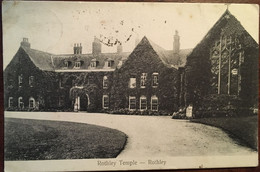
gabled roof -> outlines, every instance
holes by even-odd
[[[54,67],[53,67],[51,58],[52,54],[45,52],[33,49],[32,49],[28,47],[21,46],[22,49],[27,53],[29,57],[36,66],[37,67],[42,70],[47,71],[54,71]]]
[[[153,42],[153,41],[149,39],[145,36],[144,36],[142,40],[141,40],[139,44],[148,45],[150,45],[162,61],[165,65],[169,66],[180,67],[184,66],[186,64],[186,60],[187,56],[192,50],[193,49],[182,49],[178,52],[180,53],[174,53],[174,51],[172,50],[166,50]]]
[[[208,32],[205,36],[201,41],[193,50],[190,55],[193,56],[199,56],[203,50],[203,47],[206,47],[210,45],[215,39],[219,39],[219,36],[222,34],[227,36],[231,36],[235,34],[238,36],[243,36],[244,40],[243,40],[245,48],[246,47],[258,47],[258,45],[256,42],[249,34],[244,28],[241,24],[229,11],[230,10],[226,10],[222,16],[220,18]]]
[[[125,61],[130,54],[129,52],[113,53],[86,54],[63,54],[57,55],[37,50],[24,46],[20,46],[28,55],[31,60],[40,70],[47,71],[69,72],[98,71],[112,71],[117,68],[120,61]],[[144,37],[138,45],[141,44],[147,45],[151,47],[166,66],[184,66],[186,62],[186,58],[191,49],[180,50],[179,54],[174,53],[173,50],[166,50]],[[111,67],[106,67],[105,62],[109,60],[113,62]],[[97,63],[95,68],[90,68],[91,61],[96,61]],[[81,65],[80,68],[75,68],[75,63],[79,61]],[[69,66],[66,67],[65,63],[68,62]]]

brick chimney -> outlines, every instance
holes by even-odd
[[[178,32],[176,29],[175,32],[173,44],[173,52],[175,53],[179,53],[180,47],[180,35],[179,37]]]
[[[28,40],[28,38],[23,38],[22,42],[19,44],[24,47],[30,48],[30,44]]]
[[[82,47],[81,42],[79,45],[78,43],[76,44],[75,42],[74,47],[74,54],[82,54]]]
[[[92,54],[97,54],[101,53],[101,43],[99,39],[95,37],[94,36],[94,40],[92,44]]]

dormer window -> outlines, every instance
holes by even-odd
[[[75,64],[75,68],[80,68],[81,66],[81,62],[80,61],[76,61]]]
[[[69,62],[67,61],[64,62],[65,68],[68,68],[69,66]]]
[[[91,68],[96,68],[98,65],[98,61],[96,59],[92,59],[90,65]]]
[[[92,62],[91,63],[91,67],[96,67],[96,61]]]
[[[114,62],[113,60],[109,59],[106,61],[105,62],[105,68],[111,68],[113,66]]]

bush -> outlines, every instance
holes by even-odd
[[[130,110],[126,108],[125,109],[123,108],[124,109],[120,109],[110,110],[107,112],[110,114],[120,114],[135,115],[151,116],[165,116],[170,114],[169,112],[165,111],[160,111],[144,110],[143,111],[137,110]]]

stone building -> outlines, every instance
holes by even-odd
[[[185,66],[185,100],[186,106],[192,104],[198,111],[198,113],[212,113],[216,111],[219,113],[226,113],[226,111],[238,110],[242,112],[245,109],[253,108],[258,106],[258,68],[259,46],[246,30],[243,27],[237,19],[227,10],[225,12],[200,42],[187,57],[187,62]]]
[[[52,54],[32,49],[26,38],[21,42],[21,46],[4,72],[4,80],[5,110],[28,110],[55,111],[59,110],[97,112],[108,110],[148,111],[163,111],[169,113],[193,104],[194,114],[232,114],[257,107],[258,103],[258,56],[259,46],[243,27],[237,19],[227,10],[209,31],[199,44],[193,49],[180,49],[180,37],[177,30],[173,38],[173,50],[166,50],[160,47],[145,37],[139,42],[131,53],[123,51],[122,45],[118,45],[116,53],[102,53],[102,43],[95,37],[92,43],[92,53],[84,54],[82,44],[74,44],[72,54]]]
[[[131,77],[135,75],[135,80],[140,87],[140,77],[142,77],[146,88],[138,89],[130,89],[133,92],[137,92],[130,95],[137,95],[135,109],[138,110],[148,109],[156,111],[160,110],[171,111],[177,108],[178,104],[177,96],[179,87],[177,82],[179,76],[177,70],[178,66],[184,66],[186,58],[186,54],[192,50],[180,50],[178,32],[175,33],[174,40],[174,50],[164,50],[144,37],[132,53],[124,52],[122,45],[117,45],[117,53],[102,53],[102,43],[95,37],[92,44],[92,53],[86,54],[82,54],[83,47],[80,43],[74,44],[73,50],[73,54],[52,54],[32,49],[27,38],[24,38],[18,51],[10,63],[4,71],[5,95],[5,106],[6,110],[24,110],[33,109],[45,111],[55,111],[59,110],[96,112],[104,110],[127,108],[132,111],[134,108],[128,104],[118,104],[119,99],[125,102],[125,97],[119,97],[116,91],[123,91],[124,89],[115,91],[119,84],[125,85],[129,88],[129,79],[132,83],[134,78],[127,78],[127,80],[120,80],[118,75],[122,70],[124,74],[131,71]],[[143,106],[140,106],[139,101],[140,97],[139,90],[146,90],[147,94],[143,94],[147,99],[141,98]],[[145,62],[145,69],[141,74],[138,68],[144,67]],[[150,59],[142,57],[144,54],[151,55]],[[150,67],[148,61],[152,64]],[[144,105],[144,100],[146,101],[146,105]],[[129,97],[126,98],[128,103]],[[174,74],[168,76],[169,73]],[[153,87],[150,83],[153,82]],[[116,101],[115,97],[119,98]],[[148,80],[150,85],[148,87]]]

